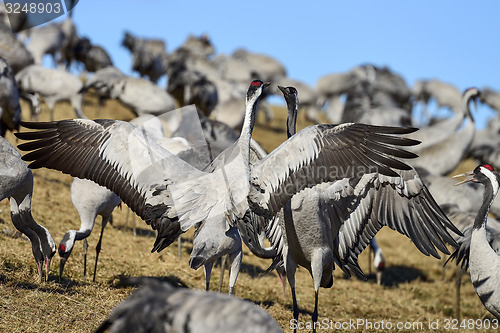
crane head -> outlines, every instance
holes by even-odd
[[[477,166],[474,170],[454,176],[451,178],[469,177],[454,185],[460,185],[469,182],[484,183],[488,181],[493,182],[498,182],[498,174],[490,164],[484,164]],[[491,175],[493,175],[493,180],[491,176]]]
[[[64,236],[59,245],[58,249],[58,253],[60,257],[60,264],[59,279],[61,279],[65,264],[71,253],[73,249],[76,236],[76,231],[74,230],[69,230]]]
[[[290,86],[290,87],[277,86],[280,89],[283,94],[286,101],[289,102],[289,101],[296,102],[298,95],[296,88]]]

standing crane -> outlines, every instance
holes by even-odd
[[[314,324],[318,318],[318,303],[319,287],[330,288],[333,284],[333,271],[335,263],[349,275],[364,276],[357,262],[357,257],[370,242],[378,231],[385,225],[409,237],[423,254],[440,258],[434,246],[444,253],[449,253],[441,237],[448,243],[456,245],[455,241],[442,227],[446,225],[455,232],[460,233],[449,221],[439,208],[414,169],[401,171],[395,176],[385,176],[376,172],[363,172],[334,182],[320,184],[294,195],[284,207],[283,216],[270,222],[267,228],[270,241],[278,250],[278,256],[282,256],[286,274],[292,293],[294,319],[298,320],[299,311],[295,291],[295,272],[298,265],[306,268],[313,278],[315,293],[315,306],[312,318]],[[296,135],[296,117],[299,103],[297,90],[293,87],[280,87],[288,106],[287,132],[290,140]],[[410,154],[402,153],[400,157],[410,157]],[[276,228],[281,228],[282,232],[276,232]]]
[[[56,250],[55,242],[47,229],[36,222],[31,213],[31,204],[33,188],[33,175],[31,171],[21,159],[20,153],[4,138],[0,136],[0,159],[2,163],[0,167],[0,200],[9,198],[11,218],[15,228],[28,237],[32,245],[32,250],[41,280],[43,280],[45,272],[45,281],[47,281],[48,277],[51,260]]]
[[[470,182],[482,183],[485,187],[485,192],[483,204],[479,210],[475,219],[471,235],[452,256],[457,257],[457,263],[462,262],[469,266],[471,279],[475,290],[481,301],[488,311],[494,315],[497,319],[500,319],[500,289],[498,283],[500,279],[500,255],[492,247],[488,239],[486,229],[489,209],[498,192],[500,185],[500,176],[491,165],[487,164],[477,166],[473,171],[454,176],[454,178],[461,177],[468,177],[456,185],[458,185]]]
[[[115,207],[121,203],[120,198],[115,194],[106,188],[99,185],[92,181],[86,179],[74,178],[71,187],[71,199],[80,216],[81,222],[80,230],[70,230],[66,232],[61,241],[58,248],[58,252],[60,257],[60,268],[59,279],[61,279],[65,264],[72,252],[76,240],[83,240],[84,254],[84,280],[86,276],[87,250],[88,247],[87,238],[92,232],[97,215],[101,215],[102,219],[101,224],[101,231],[96,248],[96,258],[93,277],[93,282],[95,282],[98,258],[101,248],[102,238],[103,232],[108,222],[112,222],[112,213]]]

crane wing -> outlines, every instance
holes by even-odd
[[[22,122],[23,127],[40,131],[15,133],[18,138],[32,141],[18,145],[19,150],[32,151],[23,156],[24,161],[32,161],[29,166],[33,169],[44,167],[58,170],[76,177],[90,179],[114,192],[139,216],[158,231],[157,243],[161,238],[170,237],[179,231],[179,226],[174,223],[176,219],[171,212],[168,218],[164,218],[172,203],[169,192],[164,190],[166,183],[200,176],[205,174],[178,158],[146,135],[141,129],[126,122],[115,120],[97,120],[73,119],[54,122]]]
[[[397,177],[398,175],[393,169],[407,170],[411,168],[396,158],[415,158],[416,155],[398,147],[415,145],[420,142],[411,139],[399,137],[393,134],[406,134],[417,130],[413,128],[378,126],[350,123],[338,125],[317,125],[308,127],[297,133],[252,167],[250,183],[249,204],[254,211],[269,218],[273,217],[293,195],[305,188],[324,182],[330,182],[345,178],[359,177],[364,174],[377,172],[389,176]]]
[[[332,186],[323,192],[323,203],[326,207],[332,227],[335,244],[338,248],[341,262],[346,262],[357,266],[357,257],[366,247],[374,236],[385,225],[408,237],[423,254],[440,258],[436,248],[444,253],[449,254],[445,243],[458,246],[448,230],[461,234],[459,230],[453,225],[439,207],[419,177],[416,171],[412,170],[399,171],[399,177],[392,177],[380,174],[365,174],[356,182],[351,181],[343,190],[344,195],[340,196],[339,189]]]

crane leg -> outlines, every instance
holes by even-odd
[[[315,290],[315,304],[314,311],[312,315],[313,327],[313,333],[317,332],[316,331],[316,324],[318,320],[318,306],[319,290]]]
[[[229,285],[229,293],[230,295],[234,295],[234,287],[241,267],[242,257],[242,251],[238,251],[229,255],[229,259],[231,266],[230,270]]]
[[[225,265],[228,256],[226,255],[225,255],[221,257],[221,271],[220,275],[218,288],[218,292],[221,292],[222,288],[223,281],[224,277]]]
[[[42,268],[43,264],[42,262],[36,261],[37,269],[38,273],[40,277],[40,282],[43,282],[43,272]]]
[[[88,243],[86,239],[83,240],[84,259],[84,283],[86,282],[87,262],[87,255]]]
[[[211,273],[213,265],[213,261],[211,261],[204,264],[204,271],[206,283],[206,291],[209,291],[209,289]]]
[[[372,251],[373,253],[371,246],[369,246],[368,249],[368,275],[370,276],[372,273]],[[374,257],[374,252],[373,255]]]
[[[456,285],[455,306],[455,316],[457,319],[459,323],[461,319],[461,301],[460,297],[461,283],[462,277],[465,272],[465,269],[459,266],[457,266],[457,270]]]
[[[299,310],[296,297],[295,288],[295,277],[296,267],[297,267],[295,263],[291,257],[287,255],[287,251],[285,250],[284,252],[285,270],[287,277],[288,282],[291,288],[292,297],[293,305],[293,315],[295,322],[298,322],[299,312]],[[294,332],[296,332],[296,329],[294,329]]]
[[[96,276],[97,267],[98,259],[100,253],[102,241],[103,232],[108,222],[103,220],[102,223],[101,231],[100,235],[99,240],[96,246],[96,257],[94,271],[93,278],[93,282],[95,282]]]
[[[134,215],[136,214],[132,214],[132,222],[133,234],[135,238],[136,236],[136,230],[135,217]],[[129,215],[131,212],[130,208],[129,210],[128,208],[125,221],[125,227],[128,227]]]
[[[299,312],[299,310],[296,298],[295,288],[293,285],[293,287],[291,286],[292,299],[293,303],[293,317],[296,323],[298,322]],[[294,333],[296,332],[296,329],[294,329]]]
[[[330,251],[326,251],[322,249],[316,249],[313,253],[311,260],[311,271],[314,283],[315,299],[315,304],[314,311],[312,315],[313,328],[313,332],[317,331],[316,330],[316,325],[318,318],[318,304],[319,290],[321,283],[323,279],[323,270],[328,267],[324,264],[327,262],[333,262],[333,255]],[[331,281],[333,285],[333,276],[331,276]],[[333,270],[333,266],[329,269]]]
[[[180,235],[177,240],[178,250],[178,257],[181,258],[182,252],[182,239]]]

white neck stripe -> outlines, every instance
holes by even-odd
[[[482,167],[481,165],[480,170],[490,181],[492,185],[493,191],[493,197],[495,197],[499,189],[499,185],[498,180],[495,174],[491,171],[485,167]]]

